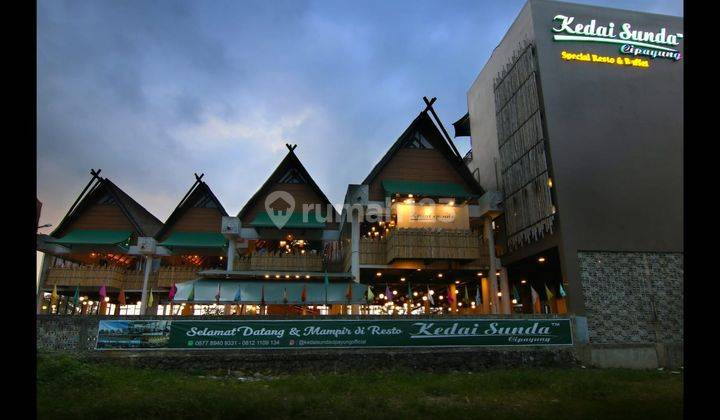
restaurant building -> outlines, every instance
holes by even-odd
[[[683,338],[683,18],[550,1],[529,0],[510,27],[467,92],[468,113],[455,123],[456,136],[471,136],[472,149],[465,158],[471,172],[488,194],[495,194],[502,208],[495,219],[501,265],[506,267],[511,285],[527,282],[545,303],[550,295],[567,294],[568,311],[587,323],[589,344],[636,346],[638,354],[667,352],[681,349]],[[543,311],[554,311],[560,308],[543,304]]]

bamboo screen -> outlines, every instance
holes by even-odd
[[[533,46],[527,43],[518,49],[511,60],[495,79],[494,88],[496,108],[496,115],[501,171],[501,183],[505,198],[505,213],[508,247],[512,249],[537,241],[547,232],[552,232],[554,211],[548,179],[548,169],[542,117],[536,77],[536,64]]]

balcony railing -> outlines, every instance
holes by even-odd
[[[290,254],[282,252],[262,254],[256,252],[248,256],[240,256],[234,260],[233,269],[235,271],[323,271],[323,255],[307,253],[305,254]]]
[[[144,271],[128,270],[117,267],[103,267],[82,266],[78,267],[53,267],[49,269],[46,285],[91,287],[99,287],[103,286],[127,290],[141,290],[144,282]],[[196,267],[161,267],[157,272],[151,273],[148,279],[148,287],[170,287],[174,284],[192,280],[198,277],[197,272],[200,270]]]
[[[389,232],[387,239],[375,239],[363,238],[360,242],[360,264],[365,265],[380,265],[389,264],[398,259],[421,259],[460,260],[468,262],[472,266],[486,266],[489,262],[487,247],[483,243],[478,233],[468,230],[447,230],[435,231],[416,229],[396,229]]]

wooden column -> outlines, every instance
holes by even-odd
[[[482,278],[481,284],[482,302],[482,313],[487,314],[491,313],[490,306],[490,289],[489,282],[488,278]]]
[[[453,299],[451,305],[451,310],[452,314],[455,314],[457,310],[457,302],[458,296],[456,292],[456,286],[455,284],[451,284],[449,288]]]

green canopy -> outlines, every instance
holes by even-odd
[[[368,285],[353,282],[331,283],[326,286],[322,282],[286,281],[241,281],[222,279],[198,279],[176,284],[177,291],[174,297],[175,302],[193,301],[199,303],[217,301],[218,289],[220,293],[219,302],[226,304],[238,303],[249,304],[260,304],[264,294],[265,304],[285,304],[284,296],[287,292],[287,304],[297,305],[301,304],[312,305],[331,304],[367,304],[365,293]],[[305,291],[305,302],[302,301],[303,287]],[[352,295],[348,296],[349,287]]]
[[[383,180],[382,183],[386,196],[391,196],[397,194],[412,194],[416,196],[441,197],[468,198],[473,198],[478,196],[467,191],[463,185],[455,183],[423,182],[417,181]]]
[[[321,229],[325,228],[325,222],[321,222],[317,221],[314,212],[309,212],[307,216],[307,221],[303,221],[303,214],[300,212],[291,213],[289,217],[276,217],[278,224],[274,223],[273,220],[267,212],[259,212],[249,224],[252,227],[267,227],[290,228],[302,228]],[[285,225],[281,223],[285,221]]]
[[[55,238],[47,240],[48,243],[54,243],[67,246],[80,245],[117,245],[126,248],[129,246],[130,238],[133,232],[129,231],[97,230],[73,230],[61,238]]]
[[[159,245],[171,248],[222,248],[227,246],[227,240],[220,232],[174,232]]]

